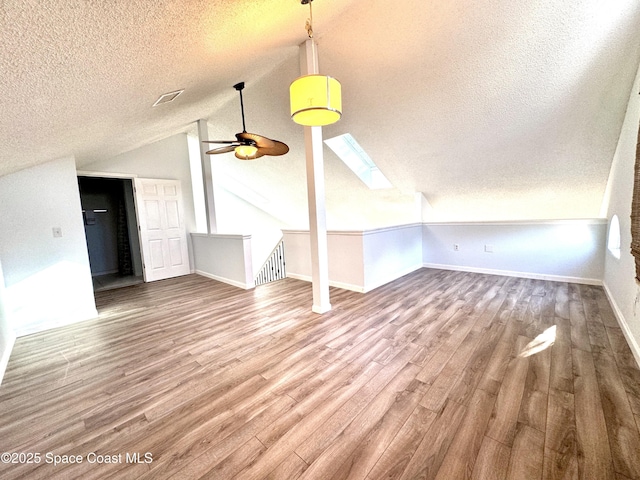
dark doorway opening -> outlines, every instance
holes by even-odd
[[[92,177],[78,177],[78,181],[91,271],[95,292],[143,282],[142,263],[135,210],[133,186],[131,179]]]

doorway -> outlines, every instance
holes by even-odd
[[[131,179],[78,176],[78,182],[90,265],[94,288],[94,292],[127,286],[143,282],[143,271],[135,208],[133,184]]]

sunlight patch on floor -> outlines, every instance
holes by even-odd
[[[536,354],[548,348],[554,344],[556,337],[556,324],[543,332],[539,335],[533,340],[527,344],[523,351],[519,355],[520,358],[528,357]]]

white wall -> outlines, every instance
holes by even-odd
[[[329,285],[360,292],[367,292],[377,287],[394,280],[422,266],[422,233],[420,224],[359,231],[327,231]],[[308,281],[311,280],[310,232],[302,230],[284,230],[285,255],[287,276]]]
[[[439,268],[594,284],[601,284],[604,270],[604,255],[607,221],[603,219],[554,221],[444,224],[416,224],[360,231],[328,231],[329,285],[365,293],[421,267]],[[311,271],[309,232],[302,230],[284,230],[284,235],[287,276],[310,281]],[[485,245],[492,247],[493,253],[485,252]],[[459,245],[459,251],[454,251],[453,244]]]
[[[422,226],[417,224],[403,226],[378,229],[364,232],[363,238],[364,244],[364,265],[365,291],[369,291],[409,273],[422,267],[422,251],[423,247],[422,234]]]
[[[0,178],[0,203],[2,210],[0,217],[0,262],[3,266],[7,310],[12,326],[19,336],[95,317],[96,311],[82,216],[74,159],[66,158],[20,171]],[[61,228],[62,236],[54,239],[53,227]]]
[[[352,231],[336,232],[327,232],[328,268],[329,285],[337,287],[362,292],[364,291],[364,273],[362,232]],[[285,268],[287,277],[308,281],[312,280],[312,272],[310,242],[310,235],[308,230],[283,230],[283,234],[285,257]]]
[[[82,165],[78,170],[119,174],[130,174],[145,178],[166,179],[181,180],[185,207],[185,223],[188,232],[195,231],[195,215],[191,176],[191,170],[187,140],[187,134],[181,133],[108,159]]]
[[[623,330],[639,364],[640,364],[640,311],[636,308],[640,292],[635,280],[635,262],[630,252],[631,235],[630,230],[630,220],[637,138],[640,115],[640,97],[638,93],[640,86],[640,70],[632,89],[625,119],[614,158],[605,199],[606,214],[609,221],[616,213],[619,218],[621,233],[621,254],[618,260],[608,250],[605,255],[604,286]]]
[[[224,181],[220,184],[216,183],[216,209],[218,230],[218,234],[239,234],[251,236],[253,273],[254,278],[282,238],[281,222],[256,206],[241,198],[224,188]]]
[[[194,252],[195,272],[201,275],[245,289],[249,289],[255,287],[253,273],[251,247],[251,236],[245,235],[207,234],[191,233]]]
[[[0,383],[1,383],[5,372],[16,337],[15,333],[10,324],[10,321],[5,306],[5,290],[4,279],[1,266],[0,264]]]
[[[181,133],[108,159],[84,164],[77,170],[81,172],[96,172],[116,174],[128,174],[144,178],[181,180],[185,226],[187,233],[196,232],[196,217],[191,177],[191,169],[187,139],[187,134]],[[188,246],[191,252],[191,245]]]
[[[563,220],[532,222],[489,222],[485,223],[423,224],[423,264],[429,267],[469,271],[592,284],[601,284],[604,266],[603,253],[605,247],[606,221],[601,219],[586,220]],[[493,249],[493,253],[485,252],[485,246]],[[454,243],[460,247],[458,251],[454,251]]]
[[[109,159],[85,164],[78,170],[83,171],[133,175],[146,178],[176,179],[181,181],[184,206],[185,226],[188,233],[199,232],[195,215],[203,216],[197,207],[195,198],[202,200],[202,178],[196,178],[195,190],[192,181],[193,170],[200,168],[191,161],[189,151],[189,142],[195,156],[195,145],[189,141],[187,134],[179,134]],[[216,219],[218,227],[217,234],[242,235],[250,235],[253,259],[251,263],[254,277],[282,237],[281,222],[258,207],[224,189],[228,177],[223,175],[214,179],[216,186]],[[197,269],[193,259],[194,248],[192,242],[192,237],[189,237],[189,248],[191,255],[192,269]],[[204,252],[200,251],[201,259]]]

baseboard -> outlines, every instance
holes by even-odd
[[[94,277],[113,274],[119,273],[119,269],[111,269],[113,270],[109,270],[98,272],[92,272],[91,276]]]
[[[7,348],[3,353],[2,357],[0,359],[0,385],[2,382],[3,378],[6,371],[12,350],[16,340],[16,336],[14,332],[11,332]]]
[[[564,282],[601,286],[603,285],[602,279],[593,279],[580,277],[576,277],[553,275],[503,270],[471,267],[463,266],[440,264],[425,263],[422,267],[429,268],[477,273],[496,275],[516,277],[542,280]]]
[[[350,284],[341,282],[337,282],[329,280],[329,285],[333,287],[352,291],[360,293],[365,293],[364,287],[360,285]],[[307,275],[295,274],[296,273],[287,272],[287,277],[308,282],[312,282],[312,277]]]
[[[30,322],[15,329],[16,336],[21,337],[70,325],[86,321],[95,319],[99,316],[97,310],[94,308],[90,310],[89,309],[75,312],[67,312],[64,317],[56,319],[49,319],[45,322]]]
[[[330,303],[325,305],[312,305],[312,310],[313,312],[318,314],[322,314],[326,313],[330,311],[332,307]]]
[[[202,276],[224,283],[246,290],[250,289],[255,288],[255,284],[248,284],[231,279],[226,278],[215,275],[196,269],[195,273]]]
[[[330,286],[360,293],[367,293],[377,288],[400,278],[421,268],[422,268],[422,265],[415,265],[396,274],[391,278],[384,279],[371,284],[359,285],[329,280],[329,284]],[[312,281],[311,276],[298,274],[287,272],[287,277],[310,282]]]
[[[603,283],[603,287],[608,300],[613,310],[617,320],[638,365],[640,366],[640,346],[634,337],[622,312],[615,300],[606,283]]]
[[[396,280],[417,270],[423,267],[423,265],[419,264],[408,268],[396,274],[391,278],[386,279],[370,284],[366,283],[364,291],[365,293],[369,292],[386,284]]]

